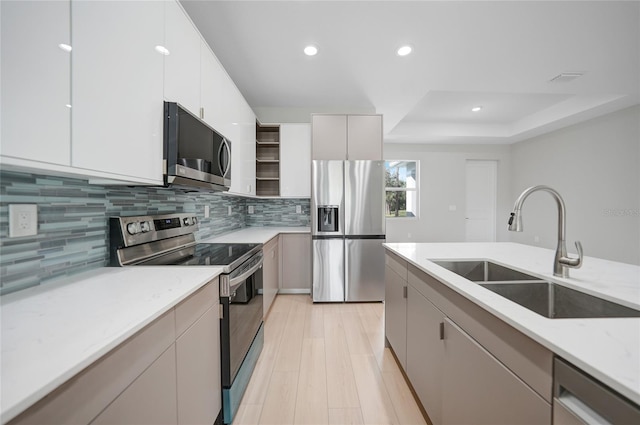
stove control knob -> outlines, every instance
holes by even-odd
[[[141,232],[145,233],[150,231],[151,229],[150,222],[146,221],[140,223],[140,228]]]
[[[183,222],[185,226],[189,226],[193,223],[191,223],[191,218],[189,217],[187,217],[183,219]]]
[[[193,225],[197,224],[197,217],[193,216],[195,217],[192,217],[192,223]]]
[[[132,222],[127,225],[127,230],[129,234],[134,235],[138,233],[140,233],[141,229],[140,228],[140,223]]]

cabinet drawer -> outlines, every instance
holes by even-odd
[[[445,345],[443,393],[443,425],[474,424],[513,425],[539,425],[551,423],[551,405],[542,398],[465,332],[448,319],[445,319],[444,340]]]
[[[91,425],[141,424],[170,425],[177,423],[177,408],[175,378],[176,370],[176,362],[175,347],[172,345],[120,395],[93,421]]]
[[[219,303],[219,279],[217,277],[183,301],[175,307],[176,332],[176,336],[180,336],[185,331],[203,314],[212,306]]]
[[[409,264],[409,284],[421,293],[454,322],[530,386],[548,402],[552,402],[552,371],[553,353],[525,335],[490,313],[451,289],[436,279]]]
[[[90,422],[156,360],[175,340],[175,316],[173,309],[139,332],[35,404],[25,412],[10,422],[11,425],[24,424],[86,424]]]
[[[408,281],[408,273],[407,269],[408,263],[402,259],[398,256],[387,251],[385,258],[385,264],[399,275],[404,281]]]

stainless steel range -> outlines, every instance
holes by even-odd
[[[222,266],[223,272],[220,276],[220,301],[222,312],[220,324],[221,338],[222,405],[224,424],[230,424],[237,410],[264,343],[263,325],[262,272],[263,257],[261,244],[240,244],[196,243],[194,233],[198,226],[197,218],[191,214],[183,213],[153,216],[110,217],[110,262],[112,266],[170,265],[175,266]]]

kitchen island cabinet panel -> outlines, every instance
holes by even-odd
[[[445,347],[441,339],[441,327],[445,318],[444,314],[414,288],[409,285],[408,290],[407,315],[407,361],[406,372],[413,387],[428,415],[433,425],[439,425],[443,423],[442,405],[443,401],[442,387],[444,382],[443,373],[445,354]]]
[[[553,353],[514,328],[450,289],[433,277],[410,264],[409,269],[409,285],[416,289],[446,315],[526,383],[548,402],[552,402],[552,371]]]
[[[551,424],[551,406],[494,357],[449,319],[445,319],[444,342],[446,352],[444,363],[444,379],[442,384],[443,414],[443,425],[469,424],[473,423],[480,424],[505,425],[532,424]]]
[[[177,424],[176,391],[175,375],[176,371],[176,356],[174,344],[172,345],[95,419],[91,424],[96,425],[136,424],[163,425]]]
[[[399,361],[402,368],[406,373],[407,367],[407,282],[389,265],[390,261],[390,253],[386,255],[385,277],[385,337]]]
[[[282,249],[282,275],[279,293],[310,293],[311,287],[311,238],[310,234],[282,234],[280,237]]]
[[[165,6],[163,2],[149,1],[142,2],[72,1],[72,65],[73,73],[72,96],[72,140],[71,165],[77,168],[119,175],[125,181],[127,177],[162,184],[163,95],[163,79],[164,57],[155,47],[163,45],[165,32],[164,18]]]

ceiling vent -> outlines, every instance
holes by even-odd
[[[566,73],[562,73],[552,78],[549,82],[560,83],[565,83],[570,82],[582,76],[583,74],[584,73],[574,72],[568,72]]]

